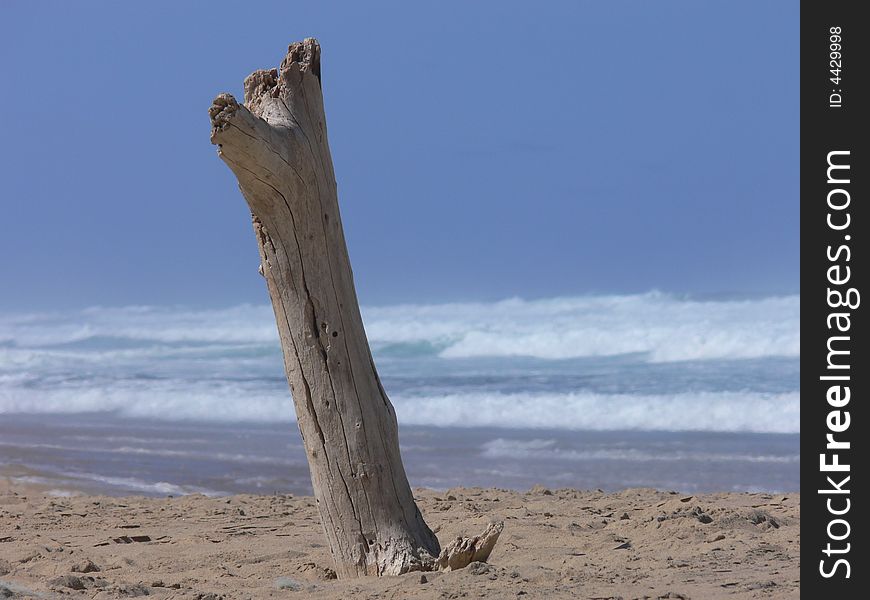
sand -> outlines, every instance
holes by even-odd
[[[446,491],[415,489],[421,510],[443,544],[453,536],[480,533],[491,519],[504,519],[505,529],[487,565],[476,563],[462,571],[336,581],[313,498],[284,495],[243,495],[214,498],[197,495],[169,498],[76,496],[60,497],[46,494],[49,490],[0,475],[0,598],[30,596],[108,598],[140,596],[205,600],[245,598],[437,598],[777,598],[799,598],[799,494],[728,493],[690,495],[635,488],[619,492],[533,489],[524,493],[497,489],[458,488]]]

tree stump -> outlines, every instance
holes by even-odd
[[[476,542],[450,544],[457,550],[440,554],[438,540],[426,524],[414,500],[400,456],[396,415],[378,376],[363,327],[339,211],[336,182],[328,143],[320,77],[320,45],[311,38],[292,44],[278,69],[254,71],[244,82],[244,106],[227,93],[218,95],[209,111],[212,123],[211,142],[218,146],[218,154],[236,176],[242,193],[250,208],[264,275],[274,309],[287,375],[310,468],[313,488],[338,577],[400,574],[411,571],[461,567],[471,561],[453,554],[471,555],[474,560],[485,560]],[[486,557],[502,528],[488,529]]]

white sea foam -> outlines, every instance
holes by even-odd
[[[578,297],[535,300],[512,299],[491,303],[463,303],[374,307],[363,310],[367,332],[375,348],[425,344],[444,358],[496,356],[531,356],[543,359],[554,359],[644,353],[654,362],[714,359],[735,359],[771,356],[799,356],[799,295],[740,301],[699,301],[653,292],[635,295]],[[270,307],[245,305],[221,310],[198,310],[150,307],[94,308],[75,313],[9,315],[0,317],[0,344],[18,349],[55,347],[93,340],[109,340],[156,344],[223,344],[229,347],[278,344]],[[2,362],[18,361],[23,367],[41,358],[30,352],[4,353]],[[114,353],[126,351],[122,347],[110,349]]]
[[[517,440],[498,438],[484,443],[482,447],[482,456],[489,458],[508,458],[522,460],[531,458],[549,460],[584,461],[600,461],[605,460],[643,462],[661,462],[690,460],[709,462],[714,461],[762,463],[800,463],[800,455],[744,454],[726,453],[667,451],[646,451],[635,448],[602,448],[591,450],[579,450],[559,447],[556,440],[549,439]]]
[[[64,475],[69,478],[95,482],[121,489],[155,494],[172,495],[202,494],[208,496],[217,496],[226,495],[225,492],[217,491],[197,486],[179,485],[164,481],[150,482],[130,477],[114,477],[84,472],[69,472]]]
[[[778,394],[755,392],[686,392],[664,395],[608,394],[569,392],[556,394],[458,394],[419,398],[393,398],[400,422],[419,425],[547,428],[577,430],[713,431],[781,433],[798,433],[800,429],[800,398],[798,392]]]
[[[74,497],[84,495],[80,492],[72,490],[58,489],[51,489],[44,491],[45,495],[49,496],[66,498],[70,497]]]
[[[137,306],[116,308],[94,307],[77,312],[57,313],[38,313],[0,316],[0,342],[11,342],[24,347],[39,347],[73,343],[96,338],[109,338],[168,343],[187,342],[232,342],[236,343],[271,342],[277,339],[271,309],[267,306],[240,305],[232,308],[195,310],[186,308]]]
[[[530,356],[545,359],[554,359],[644,353],[655,363],[690,360],[756,358],[766,356],[800,356],[799,328],[800,303],[798,295],[757,300],[705,302],[683,299],[654,292],[640,295],[563,298],[529,301],[514,299],[493,303],[431,305],[427,306],[411,305],[369,309],[364,313],[370,338],[377,344],[427,342],[440,349],[440,356],[447,358],[495,356]]]
[[[737,301],[697,301],[654,292],[645,294],[429,305],[404,305],[363,309],[366,328],[377,358],[392,369],[385,381],[401,422],[420,425],[522,427],[600,430],[673,430],[798,432],[799,398],[794,367],[742,376],[730,359],[763,361],[777,357],[798,358],[800,298],[796,296]],[[263,422],[293,420],[294,409],[282,374],[281,356],[270,307],[247,305],[217,310],[145,307],[93,308],[78,312],[0,315],[0,414],[112,412],[127,416],[172,419]],[[585,370],[585,357],[624,356],[609,374]],[[687,380],[661,363],[704,362]],[[533,357],[511,361],[511,383],[500,387],[502,363],[513,357]],[[542,384],[538,367],[547,361],[547,378]],[[479,377],[462,381],[457,368]],[[622,378],[617,373],[625,364],[634,368]]]
[[[175,450],[158,447],[133,447],[129,446],[113,447],[100,447],[89,444],[88,451],[99,452],[109,454],[128,454],[166,457],[184,460],[205,460],[252,464],[291,466],[300,464],[282,457],[244,453],[209,452],[188,450]],[[81,446],[46,443],[23,442],[19,441],[11,442],[0,440],[0,447],[57,450],[65,452],[72,452],[83,451]]]
[[[224,422],[263,422],[292,420],[293,406],[289,393],[261,390],[243,385],[158,380],[146,383],[125,381],[88,381],[48,388],[0,387],[0,413],[67,414],[94,412],[109,412],[131,417],[179,420],[198,420]]]
[[[393,395],[392,399],[399,421],[404,424],[465,427],[544,428],[576,430],[726,431],[781,433],[799,433],[800,401],[798,392],[776,394],[760,392],[685,392],[664,395],[608,394],[581,392],[512,394],[476,392],[463,394],[439,394],[424,396]],[[125,416],[161,419],[230,422],[288,422],[294,419],[292,401],[287,393],[252,393],[233,386],[205,391],[174,389],[156,381],[154,386],[136,388],[125,386],[107,389],[9,390],[0,389],[0,413],[62,413],[111,412]]]
[[[85,472],[69,471],[55,479],[37,476],[21,476],[12,478],[18,482],[45,485],[55,485],[59,483],[84,482],[92,482],[126,491],[136,491],[154,494],[176,495],[201,494],[211,497],[225,495],[226,493],[197,486],[178,485],[167,482],[148,482],[137,478],[127,477],[114,477]],[[80,492],[71,492],[61,489],[47,491],[47,495],[65,496],[78,495]]]

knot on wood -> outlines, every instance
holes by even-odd
[[[373,465],[368,465],[370,464],[360,462],[356,464],[356,466],[352,475],[355,478],[364,478],[369,477],[371,472],[373,469]]]

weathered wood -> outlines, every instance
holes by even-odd
[[[448,571],[464,568],[472,562],[486,562],[490,555],[503,529],[503,521],[490,523],[481,535],[470,538],[459,537],[454,539],[443,549],[434,566],[438,569]]]
[[[245,102],[242,106],[229,94],[218,95],[209,111],[212,123],[211,141],[218,146],[220,156],[234,173],[251,211],[264,274],[275,313],[285,365],[323,525],[339,576],[388,575],[435,568],[440,544],[418,511],[400,458],[396,416],[379,379],[363,327],[339,211],[334,171],[328,144],[320,80],[320,47],[314,39],[292,44],[278,69],[254,71],[244,82]]]

